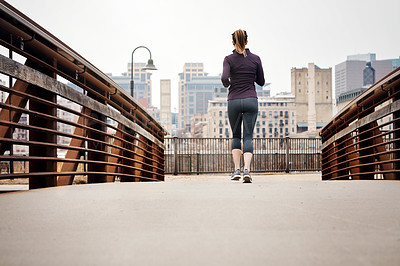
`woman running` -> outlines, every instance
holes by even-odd
[[[235,48],[232,54],[225,57],[223,64],[223,72],[221,78],[222,83],[225,87],[229,87],[228,100],[228,115],[231,128],[233,134],[232,145],[232,153],[235,170],[230,180],[240,180],[241,176],[240,167],[240,161],[242,153],[241,149],[242,125],[243,123],[243,154],[244,160],[243,183],[252,183],[252,179],[250,173],[250,168],[253,152],[253,132],[258,113],[258,102],[254,82],[263,87],[265,80],[261,61],[259,56],[252,53],[246,48],[247,42],[248,44],[246,31],[239,29],[232,34],[233,44]]]

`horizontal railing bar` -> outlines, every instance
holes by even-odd
[[[323,165],[324,164],[327,164],[337,160],[342,157],[345,156],[369,149],[393,143],[396,141],[400,140],[398,139],[391,139],[388,141],[384,142],[357,149],[356,147],[353,151],[343,154],[326,162],[327,161],[322,160]],[[345,146],[341,149],[331,154],[326,156],[325,160],[331,157],[336,155],[340,152],[342,152],[347,149],[354,146],[359,145],[359,143],[355,143],[347,146]],[[377,135],[377,136],[371,139],[372,140],[373,140],[381,136],[391,134],[395,132],[400,130],[400,129],[395,129],[397,130],[393,130],[384,134]],[[327,153],[323,152],[321,153],[324,155]]]
[[[322,163],[322,168],[325,170],[340,166],[340,165],[344,164],[361,159],[383,155],[388,154],[392,154],[396,152],[396,151],[400,151],[400,149],[392,149],[392,150],[381,152],[365,155],[356,157],[356,158],[349,159],[345,161],[338,162],[338,163],[334,165],[330,165],[327,163]],[[325,165],[328,164],[328,166]],[[341,158],[343,157],[342,155]]]
[[[395,173],[400,173],[400,170],[394,169],[393,170],[383,171],[366,172],[360,173],[348,174],[336,177],[333,177],[326,180],[334,180],[343,178],[347,177],[347,178],[355,176],[372,175],[382,174]]]
[[[400,161],[400,159],[389,159],[391,160],[381,161],[377,161],[370,163],[361,164],[344,167],[334,171],[330,171],[325,174],[334,174],[342,171],[347,170],[354,168],[358,168],[367,166],[378,165],[378,166],[384,164],[392,163]],[[376,156],[379,154],[371,154],[373,155],[364,156],[360,156],[360,157],[353,160],[348,160],[350,161],[348,162],[375,156]],[[324,169],[324,173],[333,167],[329,167],[331,168]],[[340,163],[336,165],[338,167],[344,163]],[[400,149],[395,150],[398,151],[400,150]]]
[[[107,151],[96,150],[82,147],[70,146],[59,144],[46,143],[33,141],[18,140],[10,139],[0,138],[0,143],[12,143],[15,145],[32,146],[30,145],[41,146],[51,147],[55,148],[69,150],[67,149],[73,150],[77,150],[83,152],[89,152],[118,158],[128,160],[132,162],[139,163],[150,167],[154,167],[154,166],[137,160],[132,158],[127,157],[106,152]],[[162,163],[151,158],[132,152],[133,153],[137,156],[151,161],[160,164]],[[118,149],[124,149],[118,146],[117,145]],[[164,170],[162,169],[157,167],[157,169]],[[129,151],[131,150],[126,150]]]
[[[146,172],[150,174],[154,174],[159,176],[163,176],[163,175],[157,172],[135,167],[133,166],[116,163],[100,161],[89,160],[69,159],[65,158],[45,157],[39,157],[33,156],[35,157],[29,156],[30,157],[24,156],[0,156],[0,161],[22,161],[27,162],[32,160],[37,161],[44,160],[62,162],[75,162],[85,164],[98,164],[114,166],[131,169],[134,170],[139,170],[143,172]],[[157,168],[156,167],[149,165],[146,166],[153,168]],[[158,168],[157,170],[162,171],[165,169]]]
[[[343,130],[339,132],[327,140],[323,142],[321,149],[325,149],[325,147],[329,146],[329,144],[336,141],[349,134],[357,129],[370,123],[386,116],[393,113],[394,112],[400,110],[400,100],[397,101],[392,103],[364,117],[354,123]]]
[[[14,126],[12,127],[28,130],[38,131],[51,133],[62,136],[70,138],[79,139],[83,141],[92,142],[97,143],[106,147],[115,148],[128,152],[139,157],[148,158],[143,155],[138,154],[131,150],[127,149],[122,146],[118,146],[110,143],[90,138],[62,132],[56,130],[39,127],[10,122],[5,122],[0,120],[0,124],[4,124]],[[60,149],[68,149],[66,150],[72,149],[76,150],[79,147],[62,145]],[[0,138],[0,141],[5,142],[10,141],[8,142],[24,141],[22,140],[4,139]],[[111,139],[120,139],[112,135],[106,135]],[[144,148],[137,146],[133,145],[134,147],[147,152]],[[164,158],[155,154],[154,155],[161,160],[164,160]],[[123,142],[131,145],[131,143],[125,140]],[[29,145],[30,141],[28,141],[27,144],[20,144],[23,145]],[[56,145],[52,144],[49,146],[53,147]],[[87,149],[80,147],[85,151],[87,151]],[[156,160],[150,159],[154,162]],[[99,152],[101,151],[93,150]]]
[[[52,106],[61,109],[65,110],[75,115],[83,117],[89,120],[108,127],[120,132],[135,139],[144,144],[148,147],[152,147],[149,144],[136,137],[135,135],[132,135],[122,130],[118,129],[119,128],[109,124],[108,123],[72,109],[70,109],[58,104],[24,93],[20,92],[16,92],[11,89],[4,90],[7,88],[0,85],[0,89],[11,92],[16,95],[23,96],[27,98],[36,100],[49,106]],[[5,103],[0,103],[0,106],[12,110],[17,110],[23,113],[29,114],[33,114],[38,115],[42,117],[46,117],[57,121],[66,124],[76,127],[82,128],[90,131],[99,133],[104,135],[104,132],[87,126],[70,121],[58,118],[59,117],[53,116],[45,115],[41,113],[31,111],[23,108],[11,106]],[[117,137],[116,138],[126,143],[126,141]],[[110,135],[106,133],[107,136],[111,136]]]
[[[134,178],[138,178],[151,181],[159,181],[158,179],[142,176],[133,175],[129,174],[122,173],[108,172],[33,172],[29,173],[24,173],[4,174],[0,174],[0,180],[4,179],[25,178],[49,176],[69,176],[73,175],[78,176],[96,175],[105,176],[120,176]]]
[[[331,151],[337,147],[348,141],[352,140],[359,137],[360,136],[367,133],[394,123],[398,121],[400,121],[400,118],[397,118],[392,120],[368,129],[360,133],[357,133],[350,137],[346,139],[344,139],[337,143],[335,141],[335,146],[334,146],[327,150],[321,150],[325,153],[327,153]],[[358,144],[372,139],[376,137],[375,136],[371,136],[373,137],[366,138],[356,142],[355,144]],[[390,134],[398,130],[399,129],[395,129],[390,131],[385,132],[385,133],[390,132],[387,134]],[[337,151],[338,152],[343,150],[343,149],[343,148]],[[357,132],[355,131],[349,133],[350,135],[354,132]],[[388,135],[386,134],[379,134],[382,135]],[[342,138],[345,137],[344,135]]]

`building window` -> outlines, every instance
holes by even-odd
[[[219,111],[219,117],[222,117],[223,116],[223,112],[221,111]]]
[[[301,89],[297,90],[300,92],[298,93],[301,93]]]

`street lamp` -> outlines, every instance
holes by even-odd
[[[148,62],[145,67],[142,68],[142,70],[157,70],[157,69],[154,64],[152,59],[151,52],[147,47],[143,46],[138,46],[133,50],[131,60],[131,79],[130,84],[131,96],[134,97],[134,87],[133,70],[133,55],[135,51],[139,48],[144,48],[148,50],[150,54],[150,58],[148,61]]]

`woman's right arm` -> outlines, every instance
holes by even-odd
[[[223,63],[223,72],[221,76],[221,80],[223,84],[226,88],[230,86],[230,79],[229,74],[230,76],[230,65],[228,60],[226,56]]]
[[[260,60],[258,60],[259,62],[257,66],[256,83],[260,86],[264,86],[265,82],[264,72],[263,69],[262,65],[261,60],[262,59],[258,58]]]

